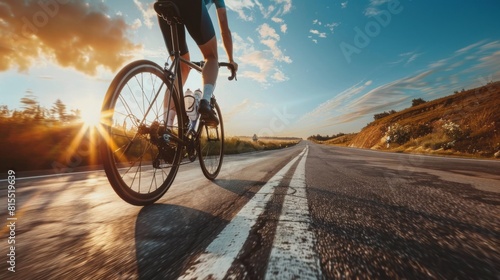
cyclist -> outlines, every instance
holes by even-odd
[[[199,47],[204,57],[205,63],[202,73],[203,85],[203,96],[199,105],[199,112],[207,124],[216,126],[219,122],[215,113],[210,106],[210,101],[215,87],[219,69],[218,62],[217,41],[214,28],[207,9],[213,4],[215,4],[220,29],[223,43],[226,52],[230,63],[234,66],[235,72],[238,68],[238,64],[234,61],[233,54],[233,45],[231,33],[229,28],[224,0],[170,0],[178,6],[183,25],[178,25],[178,32],[180,52],[181,56],[186,60],[190,60],[189,51],[186,42],[185,28]],[[159,17],[159,24],[168,49],[171,55],[173,49],[172,44],[170,27],[166,21]],[[190,69],[187,65],[181,63],[181,72],[183,86],[187,79]],[[160,2],[166,0],[157,0]]]

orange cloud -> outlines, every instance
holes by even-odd
[[[129,27],[122,17],[111,17],[105,13],[106,7],[102,4],[89,4],[82,0],[3,0],[0,4],[0,71],[16,68],[20,71],[27,71],[38,58],[44,57],[55,61],[62,66],[74,68],[87,74],[94,75],[100,66],[115,71],[126,61],[139,46],[132,43],[126,36]]]

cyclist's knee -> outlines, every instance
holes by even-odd
[[[204,57],[204,58],[208,60],[213,59],[217,60],[218,58],[217,45],[217,41],[215,36],[206,43],[202,45],[199,45],[199,47]]]

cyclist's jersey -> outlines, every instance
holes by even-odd
[[[208,7],[206,8],[210,8],[212,4],[215,4],[216,8],[225,8],[225,5],[224,0],[204,0],[205,4]]]

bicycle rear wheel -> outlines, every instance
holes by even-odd
[[[213,180],[217,177],[221,169],[224,155],[224,126],[221,111],[215,99],[212,99],[212,103],[219,120],[219,125],[216,127],[206,125],[202,122],[199,128],[200,138],[199,136],[198,154],[201,168],[204,175],[207,179]]]
[[[165,77],[164,70],[158,65],[150,61],[141,60],[132,63],[123,68],[111,83],[107,93],[102,107],[103,129],[101,133],[102,139],[100,149],[105,170],[110,183],[117,194],[128,203],[135,205],[147,205],[153,203],[165,194],[171,185],[178,170],[182,152],[180,141],[173,141],[183,134],[183,119],[175,117],[172,126],[167,127],[166,119],[173,117],[172,111],[181,112],[177,93],[170,94],[170,81]]]

